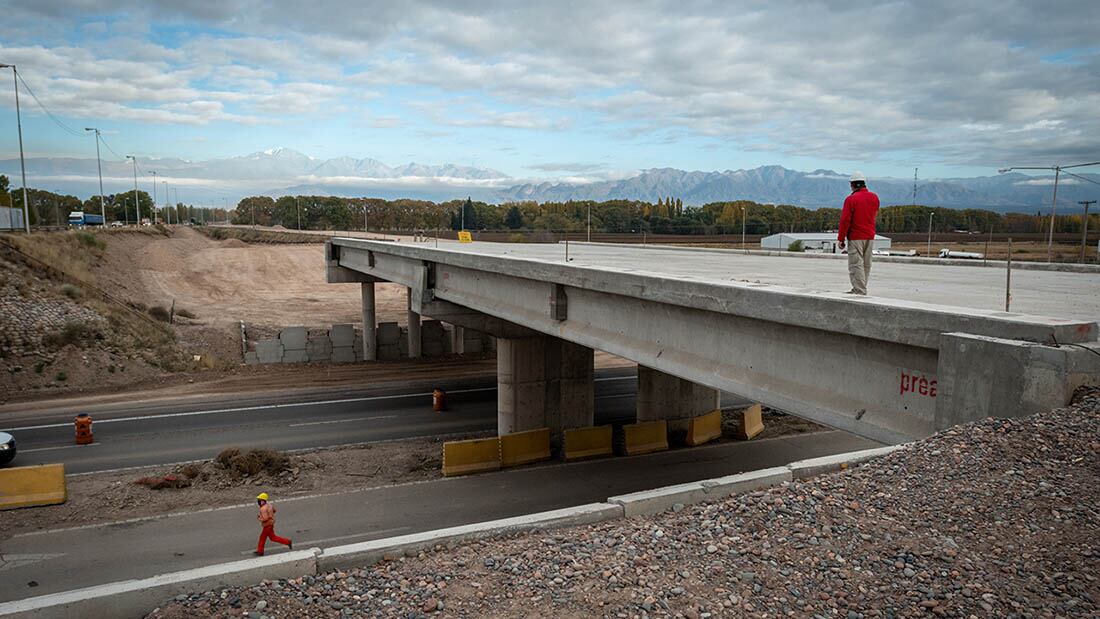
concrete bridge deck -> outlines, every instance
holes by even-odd
[[[569,264],[579,267],[648,274],[716,283],[751,282],[790,287],[813,293],[824,292],[842,293],[850,288],[844,260],[825,260],[796,256],[773,256],[749,254],[731,250],[712,250],[683,247],[569,243]],[[983,310],[1004,310],[1006,279],[1004,269],[948,265],[874,261],[869,288],[871,296]],[[1011,312],[1078,320],[1100,321],[1100,274],[1054,271],[1024,270],[1017,268],[1012,271]],[[469,254],[505,257],[551,263],[565,263],[565,245],[529,243],[461,243],[439,240],[440,250]],[[424,243],[401,243],[412,246],[435,248],[435,240]]]
[[[564,366],[585,361],[575,347],[604,350],[639,363],[639,393],[652,395],[650,415],[672,407],[676,393],[699,409],[708,396],[665,379],[676,378],[709,388],[736,393],[817,421],[887,442],[908,440],[957,423],[994,414],[1028,414],[1063,404],[1076,386],[1100,377],[1096,356],[1063,343],[1096,346],[1100,275],[1078,273],[1013,271],[1013,312],[1003,312],[1004,273],[996,269],[891,263],[878,264],[872,274],[872,297],[847,296],[847,274],[842,262],[670,248],[587,244],[553,245],[438,242],[400,243],[337,238],[328,241],[329,282],[364,282],[364,301],[377,280],[409,286],[410,319],[418,313],[493,333],[504,348],[498,359],[501,393],[520,393],[509,403],[501,402],[501,432],[517,431],[538,421],[512,423],[516,411],[542,407],[544,386],[584,382],[584,371]],[[561,364],[561,375],[541,382],[523,368],[537,360],[541,373],[548,357]],[[567,406],[564,394],[560,408],[571,411],[584,396],[573,394]],[[528,346],[534,335],[565,344]]]

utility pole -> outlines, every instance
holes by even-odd
[[[97,164],[99,179],[101,210],[101,215],[103,218],[103,224],[105,227],[107,223],[106,221],[104,197],[102,178],[101,160],[100,153],[100,130],[97,128],[85,128],[85,131],[90,131],[94,132],[96,140],[97,160]]]
[[[298,230],[301,231],[302,229],[301,220],[300,201],[300,197],[296,195],[296,204],[298,224]]]
[[[169,183],[166,181],[162,181],[165,186],[165,212],[167,220],[167,224],[171,226],[171,211],[167,210],[169,205],[170,200],[169,195]]]
[[[587,218],[587,242],[591,242],[591,205],[590,201],[588,205]]]
[[[174,206],[177,208],[176,214],[177,224],[181,224],[183,223],[178,210],[179,207],[178,190],[177,188],[173,187]]]
[[[131,155],[126,155],[128,159],[132,160],[134,168],[134,187],[135,209],[135,226],[136,224],[139,228],[141,224],[140,211],[140,206],[138,196],[137,176],[136,157]]]
[[[153,222],[155,226],[158,222],[157,210],[156,201],[156,192],[157,188],[156,183],[156,179],[157,171],[151,171],[153,178],[153,193],[152,198],[153,204],[152,208]]]
[[[11,68],[13,72],[13,81],[15,88],[15,99],[17,115],[17,127],[20,155],[21,174],[22,180],[23,210],[24,227],[27,234],[30,234],[29,213],[27,187],[22,134],[21,127],[21,117],[19,99],[19,94],[17,69],[15,65],[0,64],[0,68]]]
[[[1084,207],[1083,224],[1081,251],[1080,260],[1083,264],[1086,260],[1086,255],[1087,233],[1089,220],[1088,217],[1088,210],[1090,205],[1097,203],[1096,199],[1089,201],[1081,201],[1077,203]]]

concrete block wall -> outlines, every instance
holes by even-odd
[[[363,360],[361,331],[351,324],[337,324],[328,330],[311,332],[303,326],[286,327],[274,338],[255,340],[251,343],[253,349],[245,353],[245,364],[297,363],[316,362],[351,363]],[[376,333],[378,347],[377,360],[396,360],[408,357],[408,330],[394,321],[377,324]],[[451,326],[436,320],[427,320],[422,323],[422,352],[424,356],[439,356],[452,353]],[[478,352],[495,349],[492,338],[484,334],[466,329],[467,352]]]

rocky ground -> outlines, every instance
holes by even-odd
[[[157,618],[216,617],[480,616],[641,617],[795,616],[802,617],[1100,617],[1100,485],[1100,389],[1083,390],[1072,407],[1020,420],[987,420],[945,432],[856,469],[671,512],[567,530],[473,543],[353,570],[180,596],[148,616]]]

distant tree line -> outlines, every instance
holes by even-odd
[[[655,202],[631,200],[545,202],[523,201],[496,205],[468,199],[440,202],[407,199],[349,198],[330,196],[255,196],[242,199],[230,214],[231,223],[322,230],[351,230],[360,229],[399,231],[460,230],[464,224],[466,230],[579,232],[585,230],[590,217],[593,232],[702,235],[713,234],[769,234],[781,232],[819,232],[837,229],[841,208],[810,209],[789,205],[767,205],[745,200],[714,202],[698,207],[684,207],[681,199],[663,198]],[[997,213],[989,210],[905,205],[880,208],[877,227],[881,233],[927,232],[931,213],[932,229],[937,232],[960,230],[980,232],[1046,232],[1050,214]],[[1055,232],[1081,232],[1081,215],[1057,216]],[[1095,229],[1100,220],[1090,214],[1090,228]]]
[[[69,212],[79,211],[95,214],[101,213],[100,196],[96,195],[82,201],[77,197],[28,187],[27,194],[31,226],[62,226],[67,224]],[[227,210],[197,207],[182,203],[167,205],[161,203],[157,208],[159,220],[175,222],[192,220],[199,221],[223,221],[227,219]],[[108,222],[117,221],[135,223],[134,191],[115,193],[103,196],[103,208]],[[21,188],[11,189],[9,179],[4,175],[0,175],[0,205],[23,209],[23,193]],[[141,218],[153,219],[153,200],[147,192],[138,189],[137,200]]]

